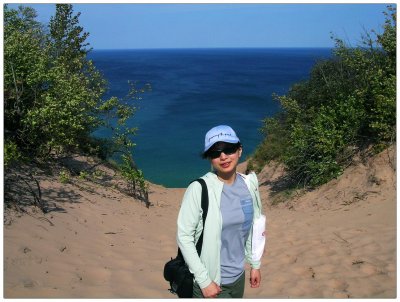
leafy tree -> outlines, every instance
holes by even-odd
[[[83,31],[83,28],[79,24],[79,20],[80,12],[73,16],[73,8],[71,4],[56,4],[56,12],[55,16],[51,18],[49,27],[50,29],[50,37],[52,46],[51,55],[56,59],[60,59],[63,63],[67,65],[69,70],[74,71],[80,71],[84,64],[88,63],[88,61],[84,59],[90,50],[85,48],[90,44],[85,42],[89,35],[89,33]]]
[[[102,103],[101,97],[106,89],[106,83],[91,61],[86,58],[87,53],[85,41],[88,36],[78,24],[78,15],[73,15],[72,6],[67,4],[57,4],[55,17],[50,20],[50,34],[47,38],[46,52],[48,60],[45,85],[46,88],[34,108],[28,112],[24,121],[27,128],[31,129],[28,141],[33,142],[43,141],[36,151],[41,155],[46,155],[52,152],[62,152],[79,149],[88,138],[91,132],[101,124],[97,111],[98,106]]]
[[[41,24],[36,21],[36,13],[32,8],[19,6],[18,10],[10,10],[5,5],[4,18],[4,120],[6,144],[11,141],[14,141],[16,145],[26,151],[31,147],[26,140],[26,136],[29,131],[24,123],[26,115],[37,103],[42,94],[47,63],[47,59],[44,51],[45,47],[45,37]]]
[[[106,157],[116,153],[124,154],[124,164],[129,166],[143,194],[147,193],[143,174],[134,164],[132,153],[133,139],[137,129],[126,127],[126,122],[134,115],[136,108],[134,102],[138,94],[147,89],[135,89],[134,84],[125,99],[113,98],[104,101],[103,96],[107,88],[107,83],[87,55],[90,50],[86,41],[88,35],[79,24],[80,13],[74,14],[72,4],[56,4],[56,15],[51,18],[48,31],[36,19],[36,13],[32,8],[19,6],[18,10],[9,9],[6,4],[4,14],[4,57],[5,151],[6,167],[10,167],[11,163],[30,158],[37,158],[48,160],[50,156],[75,152],[96,152]],[[107,141],[94,139],[91,134],[100,127],[110,127],[113,133],[112,139]]]

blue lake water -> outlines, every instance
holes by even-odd
[[[133,150],[135,160],[147,179],[155,183],[170,187],[186,187],[190,181],[202,175],[210,170],[209,161],[201,159],[200,154],[203,150],[205,133],[214,126],[221,124],[230,125],[237,133],[244,147],[243,160],[254,151],[256,146],[261,142],[262,136],[259,131],[263,119],[273,115],[280,109],[277,101],[273,100],[272,94],[284,95],[294,83],[307,79],[311,68],[317,61],[331,56],[331,49],[322,48],[308,49],[274,49],[170,49],[148,50],[96,50],[91,52],[89,56],[107,80],[109,84],[109,91],[105,97],[116,96],[121,98],[127,95],[129,88],[128,81],[136,82],[139,88],[148,82],[153,89],[141,95],[142,99],[136,103],[140,108],[128,124],[140,128],[134,140],[137,145]],[[108,136],[107,132],[98,131],[95,135]]]

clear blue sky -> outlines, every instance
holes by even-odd
[[[96,3],[94,4],[73,4],[75,13],[81,12],[80,23],[89,34],[88,42],[95,49],[175,48],[252,47],[333,47],[334,43],[330,37],[331,33],[343,39],[353,46],[357,46],[364,31],[374,29],[381,33],[387,4],[383,3],[377,4],[368,3],[348,4],[283,4],[262,3],[254,4],[231,4],[227,3],[219,4],[150,4],[126,3],[118,4]],[[26,4],[35,8],[38,13],[38,20],[46,24],[55,11],[55,4]],[[18,4],[13,4],[9,6],[15,8]]]

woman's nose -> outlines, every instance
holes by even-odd
[[[221,152],[220,157],[220,159],[223,159],[229,157],[223,152]]]

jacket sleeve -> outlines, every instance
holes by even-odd
[[[201,185],[197,182],[192,182],[187,189],[183,198],[177,221],[177,243],[188,266],[190,271],[194,274],[195,279],[201,288],[207,287],[211,283],[211,279],[209,278],[207,270],[197,253],[195,245],[195,238],[198,238],[203,228],[202,221],[201,196]]]
[[[258,180],[256,174],[252,173],[247,176],[249,179],[250,185],[252,192],[251,191],[252,197],[256,199],[254,210],[255,211],[253,221],[257,218],[262,214],[262,210],[261,197],[260,199]],[[257,261],[253,260],[252,242],[253,234],[253,225],[252,225],[249,236],[246,242],[245,252],[246,260],[250,265],[251,267],[255,269],[259,269],[261,265],[261,260]]]

